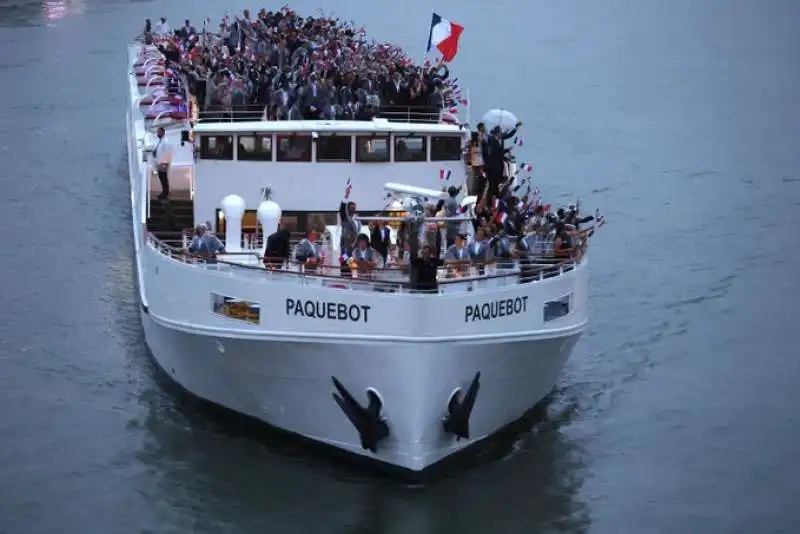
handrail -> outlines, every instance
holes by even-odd
[[[147,58],[142,64],[140,68],[146,68],[149,63],[153,61],[157,61],[159,60],[159,56],[155,55],[154,55],[147,57]],[[134,73],[136,68],[135,63],[137,62],[134,62]]]
[[[226,108],[219,106],[209,107],[199,110],[198,117],[198,123],[220,122],[243,122],[267,120],[266,115],[266,107],[259,104],[253,104],[244,106]],[[437,124],[441,122],[442,109],[435,106],[380,106],[375,118],[387,120],[396,123],[414,123]],[[307,120],[302,118],[296,120]]]
[[[407,106],[383,105],[378,108],[377,118],[385,119],[390,122],[405,123],[431,123],[435,124],[440,122],[442,109],[436,106]]]
[[[460,284],[471,284],[488,280],[517,279],[523,283],[533,283],[564,274],[579,266],[588,246],[587,238],[575,248],[572,256],[563,259],[555,257],[537,257],[522,263],[515,259],[471,266],[473,272],[495,268],[500,264],[514,265],[509,269],[503,269],[501,273],[465,276],[439,280],[437,290],[416,290],[408,280],[401,281],[382,278],[375,274],[402,274],[405,278],[408,269],[406,265],[372,269],[368,276],[351,278],[340,275],[323,274],[319,271],[332,270],[337,271],[341,267],[321,264],[317,264],[314,269],[306,270],[307,264],[281,258],[273,258],[281,268],[266,268],[260,264],[262,259],[256,251],[224,253],[217,256],[212,263],[207,262],[208,257],[189,253],[175,248],[160,241],[151,233],[147,231],[147,240],[160,253],[180,262],[218,269],[220,265],[230,268],[242,269],[251,272],[263,273],[271,276],[280,275],[299,276],[303,279],[318,279],[322,282],[326,281],[335,281],[337,288],[359,286],[377,290],[382,287],[398,291],[411,289],[416,293],[439,293],[445,288]],[[250,256],[258,259],[258,266],[238,263],[226,260],[219,256]],[[549,259],[554,261],[537,263],[536,259]],[[289,267],[297,267],[291,271]]]
[[[154,97],[153,100],[150,105],[150,109],[152,110],[152,109],[155,105],[165,101],[170,102],[171,102],[171,98],[168,94],[165,94]]]
[[[149,119],[152,123],[156,123],[157,121],[161,120],[163,116],[167,116],[171,115],[172,111],[162,111],[157,114],[153,119]]]
[[[152,96],[155,91],[156,90],[151,90],[153,91],[146,92],[134,101],[134,108],[142,105],[141,103],[144,99],[152,97]]]
[[[145,71],[144,78],[149,79],[154,69],[162,69],[162,72],[157,73],[162,76],[166,69],[165,69],[163,65],[152,65]]]
[[[258,105],[250,105],[244,107],[250,109],[244,109],[237,107],[228,109],[221,107],[215,107],[211,109],[199,110],[198,115],[198,123],[205,122],[255,122],[265,120],[265,107]]]
[[[150,84],[157,81],[165,81],[163,76],[159,75],[156,75],[152,77],[147,79],[147,82],[145,87],[145,91],[146,91],[150,88]]]

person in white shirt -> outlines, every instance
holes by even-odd
[[[153,157],[160,182],[163,190],[157,199],[162,200],[167,199],[169,195],[169,172],[171,164],[173,152],[171,145],[167,141],[165,137],[165,129],[159,126],[157,133],[158,140],[153,150]]]
[[[166,17],[161,17],[160,22],[155,25],[153,34],[158,37],[166,37],[170,35],[172,31],[169,25],[168,25]]]

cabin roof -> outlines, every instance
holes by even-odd
[[[336,132],[334,133],[371,134],[375,133],[386,134],[396,133],[401,134],[437,134],[464,135],[466,131],[461,126],[450,124],[413,123],[405,123],[391,122],[385,119],[374,119],[370,121],[337,121],[315,120],[285,121],[212,122],[202,122],[195,125],[194,130],[197,134],[210,133],[310,133],[314,132],[321,133]]]

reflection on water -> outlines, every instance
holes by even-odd
[[[43,10],[45,17],[49,20],[56,20],[64,17],[68,13],[67,0],[48,0],[43,3]]]
[[[423,486],[408,486],[359,470],[337,466],[327,460],[292,449],[292,445],[230,417],[173,390],[159,372],[158,382],[139,397],[147,412],[142,425],[147,437],[136,457],[158,481],[156,488],[140,489],[150,505],[170,516],[170,523],[195,525],[195,532],[219,532],[234,525],[243,532],[264,531],[362,533],[516,532],[587,531],[588,515],[576,498],[582,482],[581,449],[559,429],[573,411],[556,400],[531,433],[519,442],[494,444],[478,468],[457,471]]]
[[[86,9],[86,0],[33,0],[27,1],[21,0],[8,3],[0,3],[0,26],[14,27],[39,25],[52,23],[69,15],[79,15],[84,13]]]

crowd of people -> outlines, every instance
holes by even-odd
[[[224,18],[212,32],[207,20],[199,32],[188,20],[174,31],[164,17],[154,26],[147,20],[143,40],[157,44],[175,72],[180,71],[201,112],[250,110],[272,120],[313,119],[368,120],[379,114],[410,107],[439,116],[439,110],[458,105],[459,94],[445,63],[415,65],[398,46],[366,40],[364,29],[329,15],[303,17],[287,7],[274,11],[261,10],[253,17],[247,9],[239,16]],[[516,259],[559,260],[575,255],[592,230],[580,228],[593,220],[602,225],[602,216],[581,216],[578,203],[554,211],[542,202],[523,172],[511,173],[514,157],[507,141],[517,136],[521,122],[508,129],[480,123],[470,137],[464,156],[470,174],[464,186],[446,186],[447,198],[424,208],[426,219],[464,216],[464,221],[426,221],[412,230],[407,222],[400,223],[393,244],[387,227],[380,223],[361,228],[354,203],[346,199],[340,207],[341,237],[341,273],[393,264],[410,267],[419,288],[431,288],[430,274],[443,264],[451,266],[456,274],[469,265],[482,269],[487,263],[510,264]],[[279,257],[314,265],[319,258],[316,233],[311,232],[291,254],[288,233],[283,230],[269,237],[265,265],[274,267]],[[217,253],[220,245],[198,228],[191,250]],[[465,194],[477,196],[477,202],[465,214],[459,199]]]
[[[206,22],[199,32],[187,19],[180,28],[173,30],[164,17],[154,26],[147,20],[143,40],[157,44],[168,60],[182,72],[201,112],[242,110],[263,113],[271,120],[296,119],[370,119],[380,113],[387,114],[411,108],[421,114],[428,113],[437,118],[441,109],[459,105],[458,91],[445,63],[415,65],[398,46],[367,40],[363,29],[329,15],[303,17],[287,7],[276,11],[260,10],[254,17],[247,9],[239,16],[225,17],[213,31]]]
[[[471,209],[459,201],[463,187],[448,186],[446,198],[425,206],[423,223],[400,222],[393,245],[390,231],[384,222],[374,222],[363,228],[359,221],[356,204],[349,199],[349,185],[339,208],[341,234],[339,243],[341,274],[346,277],[354,270],[369,272],[374,269],[390,266],[407,270],[415,287],[422,290],[436,289],[438,282],[438,268],[446,266],[450,276],[463,276],[472,269],[472,274],[483,274],[487,265],[493,263],[500,267],[512,268],[517,261],[527,281],[547,270],[547,265],[582,255],[586,241],[604,220],[600,214],[582,216],[578,202],[553,211],[550,205],[542,203],[537,189],[532,189],[529,178],[504,174],[496,177],[490,172],[489,177],[483,179],[477,201]],[[319,258],[310,244],[317,236],[312,231],[296,250],[295,261],[314,263]],[[493,135],[502,136],[508,133],[495,131]],[[499,147],[506,154],[501,141]]]

